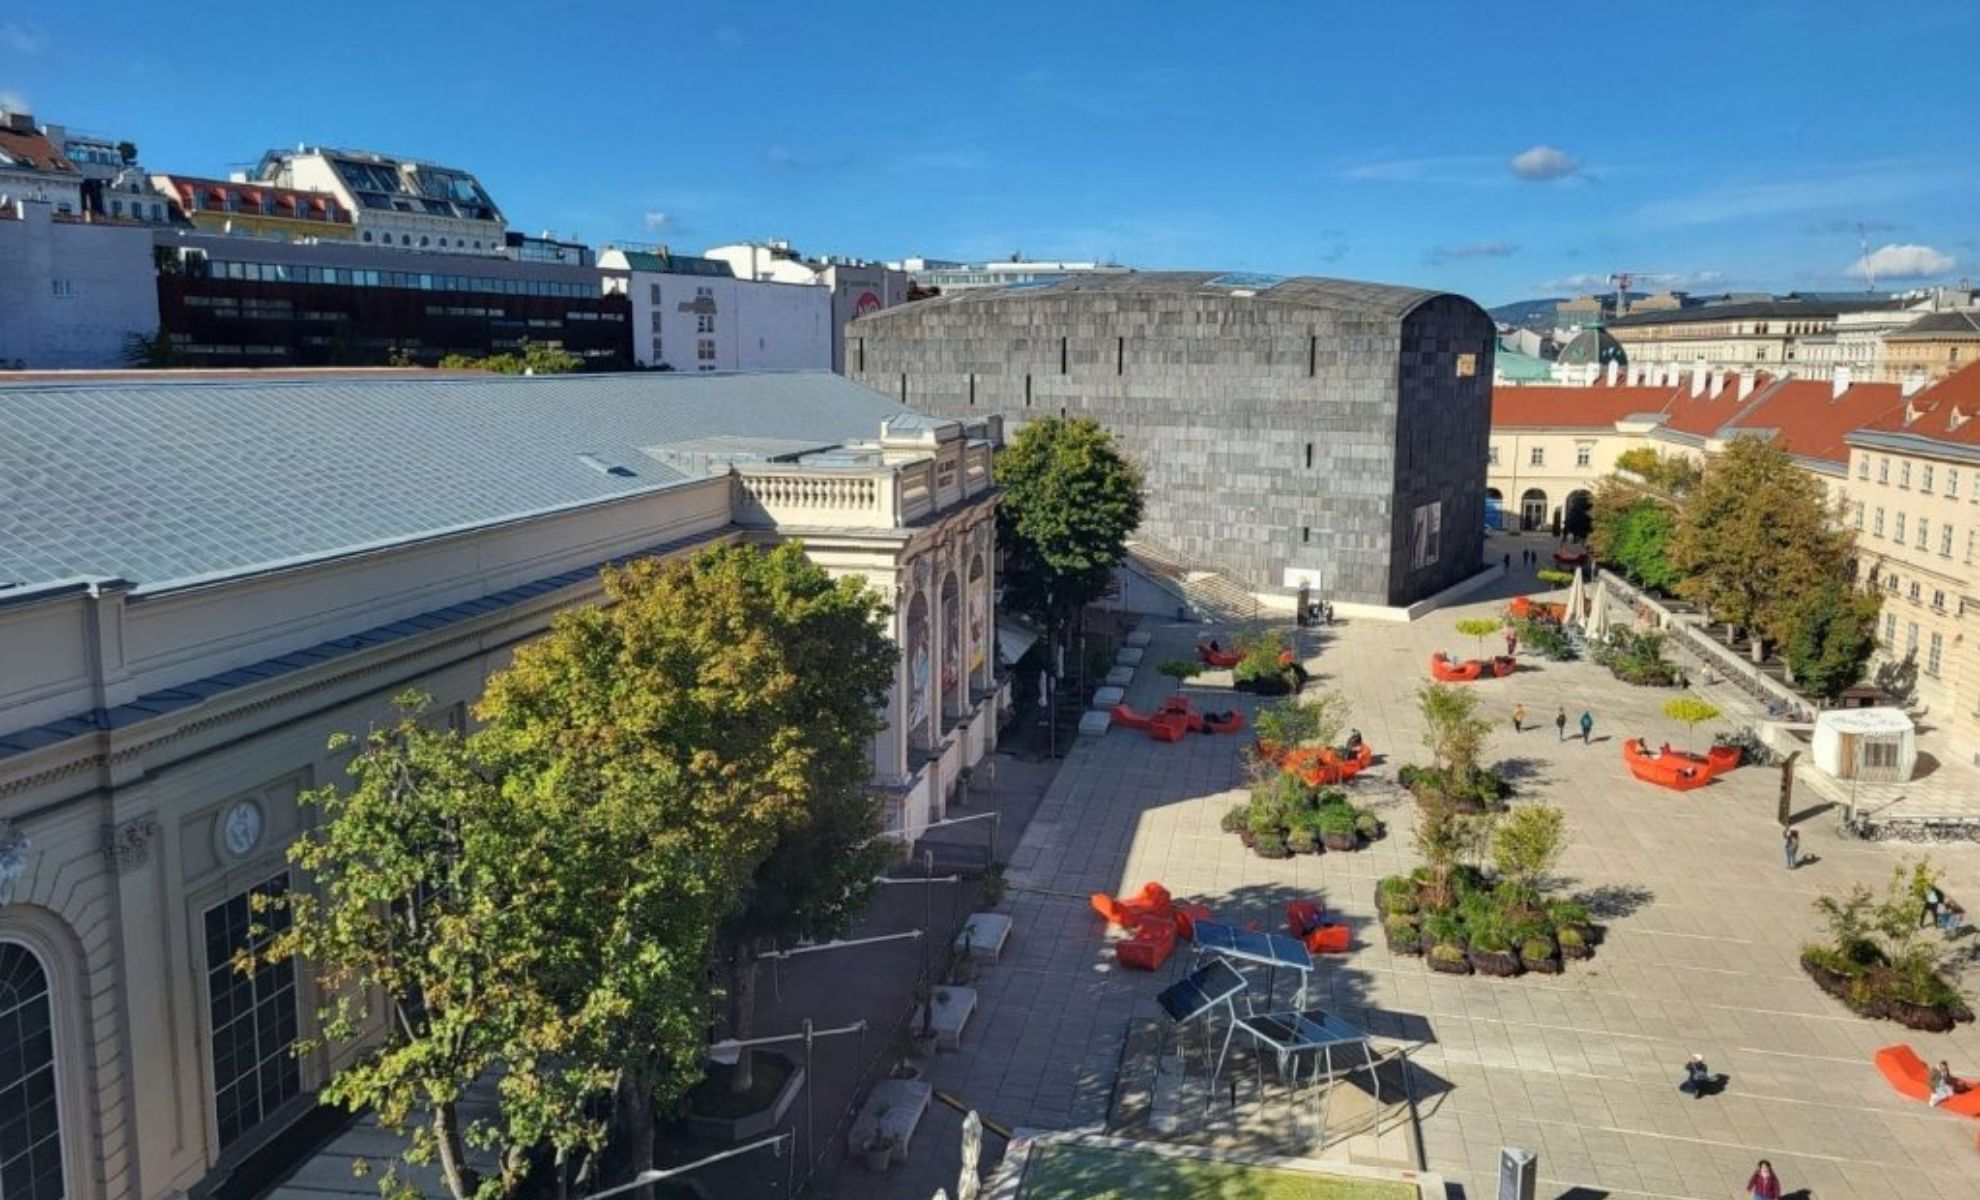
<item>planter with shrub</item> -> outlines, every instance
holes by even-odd
[[[1473,971],[1473,966],[1462,947],[1449,943],[1432,944],[1426,954],[1426,962],[1431,969],[1443,973],[1458,975],[1470,975]]]
[[[1862,1017],[1892,1020],[1916,1031],[1945,1032],[1974,1016],[1945,957],[1936,930],[1922,929],[1917,917],[1925,893],[1939,885],[1938,873],[1927,860],[1897,866],[1881,900],[1859,883],[1841,896],[1821,896],[1814,904],[1831,928],[1828,942],[1803,945],[1799,963],[1822,990],[1842,1001],[1851,1011]]]
[[[1220,819],[1221,830],[1236,834],[1261,857],[1282,858],[1294,853],[1309,854],[1325,849],[1337,852],[1353,850],[1385,833],[1380,820],[1351,804],[1341,789],[1310,787],[1298,777],[1271,769],[1260,771],[1247,799],[1229,809]]]
[[[1683,685],[1684,678],[1679,668],[1664,657],[1664,635],[1658,631],[1638,631],[1616,626],[1592,651],[1594,661],[1608,669],[1615,678],[1636,686],[1667,687]]]

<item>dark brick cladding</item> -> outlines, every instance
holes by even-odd
[[[1429,295],[1400,317],[1374,306],[1302,304],[1202,289],[1137,292],[1126,288],[1103,292],[1008,292],[992,298],[914,303],[860,319],[848,327],[849,376],[925,411],[963,418],[1003,414],[1009,434],[1032,416],[1090,415],[1111,428],[1148,474],[1147,538],[1202,564],[1221,568],[1259,592],[1283,591],[1288,567],[1316,571],[1319,595],[1346,602],[1403,605],[1430,595],[1480,570],[1494,325],[1482,309],[1463,297]],[[1434,564],[1412,570],[1410,550],[1417,508],[1441,503],[1441,535]],[[1462,355],[1472,355],[1469,375],[1458,375]]]

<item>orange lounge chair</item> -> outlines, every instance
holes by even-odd
[[[1287,902],[1285,906],[1288,933],[1295,938],[1303,938],[1311,931],[1321,926],[1324,919],[1324,910],[1322,905],[1314,901],[1296,900]]]
[[[1190,730],[1191,716],[1179,713],[1162,713],[1148,719],[1146,730],[1152,740],[1167,742],[1181,742]]]
[[[1495,656],[1490,660],[1489,671],[1494,678],[1502,678],[1514,674],[1517,669],[1517,659],[1512,656]]]
[[[1150,881],[1139,892],[1124,899],[1115,897],[1103,892],[1095,892],[1090,895],[1090,906],[1111,925],[1123,928],[1131,928],[1150,916],[1173,920],[1174,908],[1172,896],[1162,884]]]
[[[1200,659],[1208,666],[1225,669],[1235,667],[1243,658],[1242,653],[1235,650],[1227,649],[1212,650],[1207,644],[1198,644],[1197,649]]]
[[[1151,972],[1159,969],[1173,953],[1178,935],[1173,919],[1166,920],[1149,918],[1137,925],[1133,936],[1115,943],[1116,960],[1122,966]]]
[[[1629,739],[1623,746],[1624,759],[1629,770],[1639,780],[1669,789],[1683,791],[1704,787],[1711,782],[1714,774],[1703,762],[1674,752],[1669,755],[1652,755],[1641,739]]]
[[[1128,729],[1147,730],[1153,717],[1149,714],[1143,714],[1123,703],[1114,706],[1109,713],[1114,723]]]
[[[1893,1089],[1906,1097],[1921,1101],[1930,1101],[1929,1068],[1908,1044],[1897,1044],[1879,1049],[1872,1058],[1876,1067]],[[1963,1089],[1937,1107],[1942,1110],[1969,1117],[1980,1118],[1980,1082],[1956,1078],[1956,1084]]]
[[[1208,921],[1214,919],[1214,912],[1207,906],[1195,903],[1187,903],[1174,906],[1174,922],[1178,936],[1183,940],[1193,942],[1195,924],[1199,921]]]
[[[1301,939],[1310,953],[1348,953],[1352,947],[1351,929],[1345,924],[1323,924],[1312,929]]]
[[[1430,670],[1433,678],[1441,682],[1467,682],[1476,680],[1484,670],[1485,664],[1478,660],[1468,660],[1461,662],[1449,659],[1444,652],[1440,651],[1433,654],[1430,661]]]

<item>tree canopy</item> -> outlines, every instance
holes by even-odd
[[[443,357],[438,365],[443,369],[475,370],[514,375],[544,375],[577,373],[584,369],[584,360],[576,354],[543,343],[524,341],[520,352],[495,354],[479,358],[467,355],[451,354]]]
[[[1634,581],[1660,591],[1668,591],[1675,587],[1680,576],[1670,560],[1670,541],[1678,520],[1672,503],[1645,493],[1612,477],[1598,484],[1594,501],[1589,544],[1602,559]]]
[[[1826,500],[1821,482],[1798,467],[1775,442],[1738,437],[1709,462],[1699,483],[1686,498],[1670,548],[1671,563],[1682,575],[1675,587],[1680,595],[1704,605],[1714,619],[1747,628],[1775,642],[1783,641],[1794,631],[1795,609],[1803,597],[1826,582],[1846,579],[1854,541]]]
[[[1829,579],[1799,598],[1792,606],[1792,628],[1782,650],[1795,684],[1809,692],[1832,700],[1861,678],[1863,668],[1875,650],[1875,628],[1881,605],[1881,596],[1873,590],[1857,588],[1841,580]]]
[[[1103,593],[1111,572],[1124,559],[1126,538],[1139,526],[1143,509],[1142,474],[1099,423],[1089,418],[1047,418],[1027,423],[996,457],[995,477],[1005,496],[999,510],[999,535],[1008,553],[1007,603],[1053,626]]]

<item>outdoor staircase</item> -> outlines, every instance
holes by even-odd
[[[1127,543],[1126,566],[1172,594],[1197,617],[1212,623],[1243,623],[1257,620],[1260,610],[1257,598],[1230,573],[1211,564],[1190,560],[1168,547],[1137,537]]]

